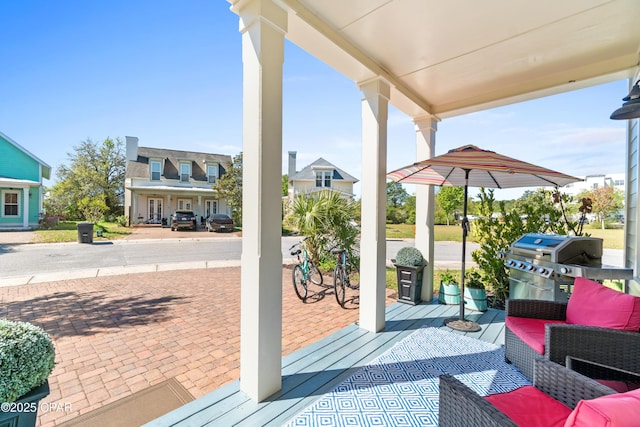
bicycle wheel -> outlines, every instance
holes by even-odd
[[[308,264],[309,271],[309,275],[311,282],[317,285],[321,285],[323,282],[323,278],[322,274],[315,264],[311,261],[309,261]]]
[[[360,281],[360,277],[359,270],[357,266],[353,264],[349,264],[348,276],[349,278],[348,283],[348,287],[355,290],[359,289]]]
[[[345,273],[342,265],[336,265],[334,272],[334,291],[338,304],[342,307],[344,307],[346,289],[345,286]]]
[[[298,297],[303,301],[305,301],[307,296],[307,284],[304,278],[304,274],[301,267],[299,265],[295,265],[292,272],[292,279],[295,291]]]

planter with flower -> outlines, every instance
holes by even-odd
[[[403,247],[397,252],[394,262],[397,271],[398,293],[398,301],[401,302],[414,305],[421,301],[422,283],[423,270],[426,265],[426,262],[421,253],[416,247]]]
[[[460,291],[458,281],[454,276],[449,270],[445,270],[440,277],[439,303],[443,304],[454,305],[458,305],[460,302]]]
[[[465,278],[464,301],[466,308],[471,310],[483,312],[487,310],[487,299],[485,287],[480,274],[477,270],[471,269],[465,273]]]
[[[47,379],[53,370],[55,353],[52,341],[48,334],[42,329],[29,323],[12,321],[0,319],[0,404],[3,408],[0,412],[0,426],[30,427],[35,426],[39,401],[49,394],[49,388]]]

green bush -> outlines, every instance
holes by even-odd
[[[448,269],[441,273],[440,280],[440,282],[444,284],[453,285],[458,283],[457,279],[454,276],[452,272],[451,273]]]
[[[465,287],[473,289],[485,289],[480,273],[476,269],[471,269],[465,272]]]
[[[0,318],[0,402],[12,402],[25,394],[35,387],[43,384],[53,370],[55,353],[54,347],[50,336],[41,328],[25,322],[15,322]]]
[[[424,262],[424,259],[421,252],[417,248],[413,247],[402,247],[396,255],[396,264],[404,266],[422,266]]]
[[[119,225],[119,226],[124,227],[128,226],[128,217],[124,215],[122,215],[117,217],[115,222]]]

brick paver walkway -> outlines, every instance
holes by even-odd
[[[43,327],[53,338],[56,349],[56,366],[49,380],[51,393],[43,402],[61,409],[38,414],[39,426],[53,426],[95,409],[170,378],[174,377],[197,398],[239,378],[240,268],[220,268],[203,270],[184,270],[83,279],[0,288],[0,318],[28,321]],[[304,304],[296,297],[291,284],[291,270],[283,268],[283,356],[296,351],[356,321],[358,317],[358,309],[344,310],[337,305],[332,291],[313,299],[313,303]],[[388,297],[388,304],[395,301]]]

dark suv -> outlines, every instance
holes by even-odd
[[[181,210],[174,213],[171,218],[171,231],[183,228],[188,228],[194,231],[198,230],[197,229],[197,225],[196,218],[195,214],[191,211],[183,211]]]

